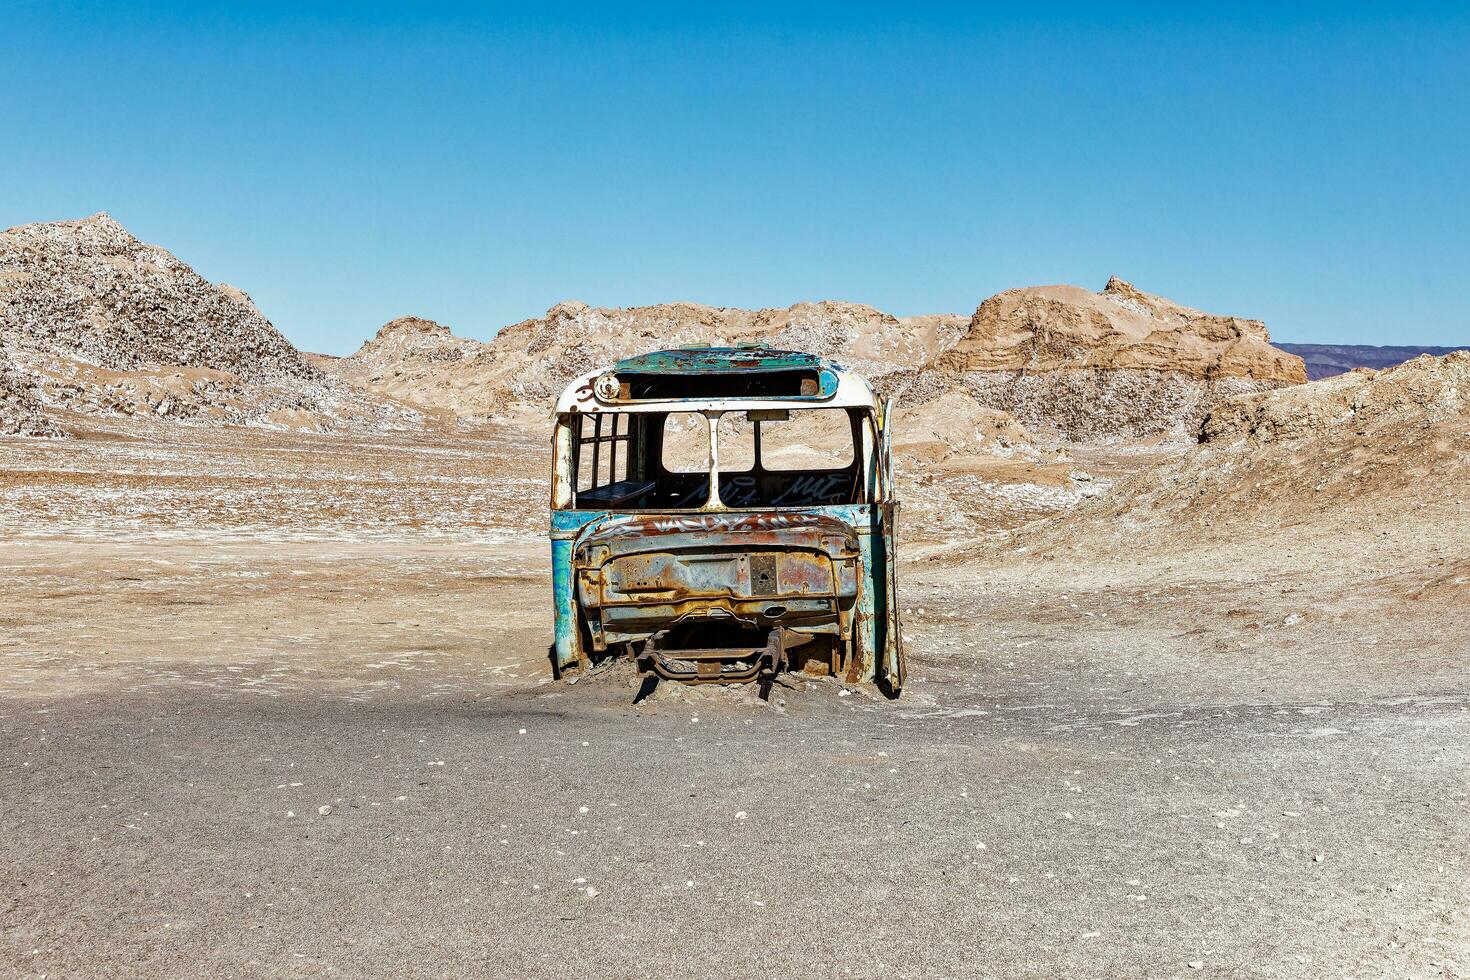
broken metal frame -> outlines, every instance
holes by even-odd
[[[635,658],[640,671],[654,674],[663,679],[693,684],[706,683],[745,683],[775,676],[786,667],[786,630],[778,627],[769,630],[764,646],[753,648],[748,646],[691,648],[668,646],[672,630],[662,630],[648,638]]]

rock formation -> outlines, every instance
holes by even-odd
[[[678,303],[623,309],[595,308],[579,302],[561,302],[543,316],[506,327],[488,344],[456,338],[440,325],[408,316],[388,323],[357,353],[324,366],[335,375],[421,407],[449,409],[463,415],[489,415],[518,402],[547,407],[575,376],[633,354],[688,344],[758,341],[826,356],[875,378],[916,365],[944,349],[963,330],[964,318],[950,315],[897,318],[865,305],[835,302],[803,303],[782,309],[747,310]]]
[[[575,301],[558,304],[541,317],[506,327],[489,343],[461,340],[433,322],[404,317],[388,324],[354,356],[326,364],[327,370],[350,381],[416,405],[470,415],[493,415],[516,403],[548,406],[571,378],[629,355],[684,344],[758,342],[820,354],[865,374],[882,394],[900,394],[908,407],[931,403],[949,391],[963,391],[980,407],[1007,413],[1032,430],[1071,439],[1144,436],[1164,432],[1190,437],[1206,411],[1224,397],[1305,381],[1302,361],[1271,346],[1261,322],[1208,314],[1182,307],[1113,279],[1100,294],[1069,285],[1008,290],[983,302],[968,322],[954,314],[897,318],[868,306],[830,301],[754,311],[679,303],[624,309],[595,308]]]
[[[314,428],[389,415],[393,412],[321,373],[265,319],[246,293],[227,285],[212,285],[167,251],[140,242],[109,216],[102,213],[83,220],[25,225],[0,232],[0,336],[10,353],[9,373],[27,379],[29,412],[41,406],[48,415],[114,415]]]
[[[405,315],[388,322],[350,358],[355,367],[393,372],[409,362],[438,363],[458,362],[483,351],[486,346],[475,341],[457,338],[446,327],[431,320]]]
[[[1305,382],[1303,361],[1272,347],[1262,322],[1202,313],[1141,291],[1114,277],[1099,294],[1074,286],[1029,287],[1002,292],[981,303],[957,342],[926,364],[908,386],[907,401],[930,397],[938,390],[961,387],[983,405],[1009,412],[1030,428],[1054,431],[1073,439],[1189,432],[1211,406],[1227,396]]]
[[[485,415],[506,401],[491,389],[501,376],[490,348],[476,341],[455,337],[447,327],[425,318],[404,315],[385,324],[352,355],[342,358],[317,358],[322,370],[355,386],[424,409],[439,410],[455,415],[470,416]]]

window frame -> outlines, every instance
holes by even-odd
[[[579,431],[572,432],[573,473],[572,486],[574,494],[589,492],[618,482],[617,467],[619,442],[624,446],[623,460],[624,472],[622,479],[626,479],[632,450],[633,420],[625,413],[596,412],[581,414]],[[582,465],[585,460],[583,446],[592,445],[589,485],[585,487],[581,486],[584,473]],[[608,479],[598,483],[601,463],[601,452],[603,445],[608,445],[607,469]],[[612,417],[612,431],[606,434],[602,432],[604,417]],[[593,435],[585,435],[587,418],[593,418]]]
[[[721,407],[653,406],[626,411],[584,412],[568,413],[559,417],[553,439],[555,456],[552,493],[553,510],[604,509],[583,507],[578,495],[616,483],[618,460],[623,460],[625,480],[652,480],[656,471],[679,476],[705,475],[709,491],[702,505],[667,509],[671,512],[800,510],[826,505],[762,506],[727,506],[720,493],[719,421],[727,414],[747,412],[750,408],[725,405]],[[853,429],[852,460],[842,468],[809,471],[833,473],[855,468],[857,476],[855,505],[880,504],[890,493],[878,474],[875,451],[882,438],[876,410],[867,406],[790,406],[791,411],[831,410],[845,412]],[[676,471],[665,468],[663,436],[668,417],[677,414],[703,418],[709,466],[707,470]],[[751,423],[756,463],[749,469],[728,472],[726,476],[755,473],[799,473],[803,470],[765,469],[762,442],[758,434],[761,423]],[[579,488],[585,466],[602,468],[603,446],[607,446],[609,481]],[[592,435],[582,435],[588,414],[594,416]],[[610,431],[600,418],[614,416]],[[592,445],[593,453],[584,459],[582,447]],[[657,454],[649,452],[656,438]],[[664,416],[655,428],[654,416]],[[633,477],[635,463],[640,473]],[[644,453],[635,461],[634,453]],[[591,479],[598,479],[594,468]]]
[[[659,444],[656,462],[661,471],[668,474],[684,476],[702,473],[707,476],[717,465],[715,444],[716,440],[715,423],[708,412],[688,409],[678,409],[661,412],[650,412],[649,415],[661,414],[663,418],[659,426]],[[706,469],[670,469],[666,455],[669,420],[677,416],[687,416],[699,419],[701,424],[696,428],[703,433],[705,441],[705,460]]]

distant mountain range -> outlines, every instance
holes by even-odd
[[[1301,357],[1306,363],[1309,381],[1345,373],[1355,368],[1381,369],[1394,366],[1425,354],[1439,356],[1470,347],[1446,347],[1298,344],[1276,342],[1273,346]]]

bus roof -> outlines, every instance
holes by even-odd
[[[572,381],[557,402],[556,413],[660,410],[681,411],[814,407],[876,407],[876,400],[866,380],[826,359],[808,353],[755,346],[742,347],[700,346],[653,352],[621,359],[613,367],[589,372]]]
[[[757,373],[818,370],[825,367],[836,373],[842,370],[834,364],[809,353],[779,350],[762,347],[721,347],[707,346],[658,351],[622,359],[612,367],[613,373],[700,375],[705,374]]]

